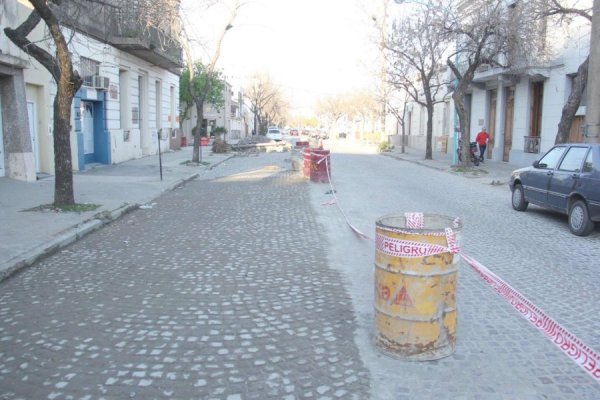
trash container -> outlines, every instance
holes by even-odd
[[[418,214],[384,216],[376,221],[375,290],[374,302],[375,320],[375,345],[382,353],[397,358],[409,360],[433,360],[446,357],[455,351],[457,319],[456,292],[458,263],[457,246],[458,240],[456,236],[463,228],[460,220],[436,214]]]
[[[311,150],[308,146],[303,149],[303,174],[304,178],[310,178],[311,162]]]
[[[183,136],[181,138],[181,142],[180,146],[182,147],[186,147],[187,145],[187,137]]]
[[[330,167],[330,150],[315,149],[311,149],[310,179],[311,182],[329,183]]]

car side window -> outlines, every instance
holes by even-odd
[[[560,162],[559,170],[563,171],[576,172],[580,172],[582,167],[583,161],[585,158],[588,151],[588,147],[571,147],[567,152],[561,163]]]
[[[560,159],[566,148],[561,146],[559,147],[555,147],[548,152],[539,162],[538,165],[539,168],[548,169],[554,169]]]
[[[584,163],[582,172],[591,172],[593,171],[592,152],[593,151],[589,151],[586,159]]]

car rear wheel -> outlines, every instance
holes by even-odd
[[[525,211],[529,203],[525,200],[523,188],[521,184],[516,184],[514,187],[512,194],[512,205],[515,210],[520,211]]]
[[[590,219],[587,207],[584,201],[580,200],[576,200],[571,206],[569,212],[569,225],[570,231],[574,234],[578,236],[585,236],[590,234],[594,228],[594,222]]]

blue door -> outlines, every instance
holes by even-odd
[[[83,141],[84,159],[86,164],[96,162],[94,140],[94,107],[93,102],[85,101],[81,101],[80,109],[81,121],[81,128],[83,136]]]

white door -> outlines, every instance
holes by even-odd
[[[35,120],[36,122],[35,111],[35,104],[32,102],[27,102],[28,119],[30,136],[31,139],[32,149],[35,161],[36,172],[40,172],[39,164],[38,147],[38,143],[36,125]]]
[[[2,118],[2,105],[0,100],[0,177],[5,177],[4,158],[3,135]]]
[[[84,150],[84,154],[94,154],[94,129],[93,108],[93,104],[89,102],[82,101],[80,106],[81,114],[81,122],[83,137]]]

